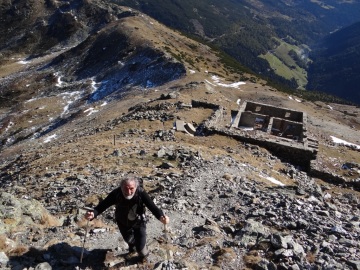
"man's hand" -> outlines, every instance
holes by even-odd
[[[94,219],[95,215],[93,211],[87,211],[85,215],[85,217],[86,219],[92,221],[90,220]]]
[[[163,224],[168,224],[170,220],[169,221],[169,217],[165,215],[166,216],[162,216],[161,215],[160,220]]]

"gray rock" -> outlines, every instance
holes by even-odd
[[[255,269],[258,270],[269,270],[268,265],[269,265],[269,261],[265,259],[263,259],[255,265]]]
[[[242,232],[243,233],[256,236],[261,236],[265,238],[269,236],[270,235],[270,231],[268,227],[264,226],[263,224],[252,219],[250,219],[246,221],[246,223],[245,227],[241,230]]]
[[[288,242],[289,244],[292,240],[292,236],[282,236],[278,234],[272,234],[270,238],[271,243],[276,249],[283,248],[288,248]]]
[[[5,253],[6,252],[0,252],[0,267],[5,267],[9,261],[9,259]]]
[[[349,260],[345,262],[347,263],[347,264],[352,267],[356,270],[360,270],[360,260],[354,261],[356,260]]]
[[[47,262],[45,262],[38,264],[35,268],[35,270],[52,270],[52,269],[51,265]]]
[[[340,226],[335,226],[331,228],[331,232],[344,235],[345,234],[347,234],[347,231]]]
[[[1,219],[0,226],[0,234],[7,232],[21,223],[27,226],[32,226],[35,224],[47,225],[47,221],[51,220],[56,223],[56,221],[41,204],[37,201],[33,199],[19,199],[14,196],[10,194],[5,192],[0,192],[0,215]],[[3,220],[8,220],[9,222],[3,224]]]
[[[295,242],[292,243],[293,247],[293,250],[295,255],[301,258],[304,258],[306,254],[305,255],[305,251],[303,247],[303,246]]]
[[[162,158],[166,155],[166,150],[163,148],[161,148],[157,153],[157,157]]]

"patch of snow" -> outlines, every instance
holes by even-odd
[[[8,125],[5,130],[5,132],[9,130],[13,125],[14,127],[14,123],[10,121]]]
[[[15,138],[14,137],[10,137],[6,140],[6,144],[10,144],[14,142],[15,140]]]
[[[241,101],[241,99],[237,99],[236,104],[238,104],[239,105]]]
[[[64,76],[60,76],[59,73],[55,72],[57,73],[54,73],[54,76],[57,77],[57,81],[56,86],[61,88],[63,85],[64,84],[61,80],[61,78]]]
[[[285,186],[284,184],[272,177],[267,176],[263,176],[261,175],[259,176],[277,185],[281,186]]]
[[[190,74],[192,74],[197,73],[193,70],[189,70]]]
[[[48,142],[52,141],[52,140],[57,138],[57,136],[58,135],[55,134],[47,136],[44,140],[44,143],[48,143]]]
[[[229,84],[221,83],[220,81],[222,80],[217,76],[213,75],[212,78],[212,79],[214,82],[215,83],[219,86],[231,88],[239,88],[240,85],[243,85],[247,83],[243,82],[237,82]]]
[[[300,103],[302,102],[302,101],[296,98],[291,97],[293,96],[289,96],[287,97],[291,100],[294,100]]]
[[[253,127],[239,126],[239,128],[243,130],[248,131],[254,130],[254,128]]]
[[[329,105],[326,106],[331,110],[333,110],[333,107]]]
[[[155,84],[149,80],[147,80],[146,84],[146,88],[151,88],[155,86]]]
[[[358,149],[360,149],[360,145],[357,145],[346,141],[335,137],[334,136],[330,136],[334,143],[345,145],[352,146]]]
[[[87,116],[89,116],[94,113],[98,112],[99,111],[92,107],[90,108],[89,108],[84,111],[85,113],[88,112]]]
[[[102,107],[107,105],[108,103],[105,101],[104,103],[100,105]]]
[[[26,103],[32,102],[38,100],[38,98],[32,98],[28,100],[23,103]]]
[[[69,106],[74,102],[80,98],[81,93],[80,91],[76,91],[74,92],[68,92],[62,93],[59,95],[64,97],[62,97],[66,102],[66,106],[65,106],[63,111],[61,115],[62,118],[68,111]]]
[[[205,82],[213,86],[217,86],[216,85],[207,80],[205,80]]]
[[[95,92],[98,88],[97,86],[99,84],[97,83],[96,82],[92,77],[91,79],[91,86],[92,90],[91,93]]]
[[[20,64],[25,65],[30,63],[30,61],[29,61],[22,60],[17,62]]]

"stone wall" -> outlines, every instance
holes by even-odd
[[[305,125],[301,122],[306,114],[286,109],[272,107],[261,103],[259,108],[255,106],[259,104],[251,102],[244,102],[240,107],[239,113],[235,118],[230,128],[226,128],[223,121],[224,117],[224,108],[214,104],[198,101],[192,101],[192,107],[198,107],[209,108],[215,110],[210,118],[205,121],[204,125],[205,129],[209,132],[232,137],[240,141],[253,144],[258,145],[267,149],[280,158],[283,158],[295,164],[303,166],[305,170],[310,170],[310,162],[316,158],[317,152],[317,140],[312,140],[311,147],[308,147],[306,130],[306,118]],[[288,139],[285,137],[279,137],[271,135],[271,129],[281,124],[283,129],[287,131],[286,126],[292,125],[293,129],[289,131],[293,137],[298,137],[298,140]],[[243,130],[236,128],[242,125],[252,127],[257,118],[261,118],[264,122],[263,127],[249,131]],[[255,109],[255,112],[251,111],[243,111],[247,108]],[[279,115],[288,117],[285,119],[277,119]],[[270,113],[270,115],[262,114],[266,112]],[[242,115],[246,116],[242,119]]]
[[[349,181],[338,175],[328,172],[323,171],[322,168],[318,168],[315,163],[314,165],[312,160],[310,167],[309,175],[316,178],[319,178],[329,183],[341,185],[345,187],[350,187],[358,191],[360,191],[360,182],[358,179],[351,181]]]
[[[265,104],[246,101],[245,104],[245,111],[250,111],[265,115],[268,115],[272,117],[282,118],[297,122],[302,122],[303,120],[303,113],[298,111],[290,110],[292,109],[282,108],[276,107]]]

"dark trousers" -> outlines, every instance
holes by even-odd
[[[125,227],[118,224],[119,229],[122,236],[124,240],[129,246],[129,251],[132,252],[135,246],[137,252],[139,253],[144,250],[146,243],[146,223],[144,222],[140,222],[131,227]]]

